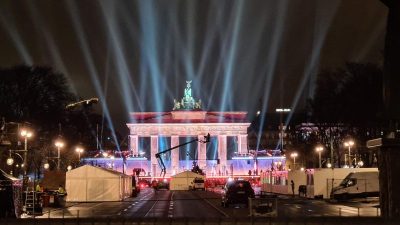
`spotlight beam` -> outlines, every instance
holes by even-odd
[[[107,105],[106,99],[102,91],[102,88],[98,78],[98,72],[96,68],[92,57],[86,40],[84,36],[84,32],[82,27],[80,23],[80,18],[78,9],[73,1],[66,1],[67,7],[66,7],[73,23],[73,27],[76,33],[83,53],[87,68],[88,68],[90,77],[93,83],[96,92],[99,97],[103,112],[106,118],[115,144],[116,144],[118,151],[120,151],[120,148],[118,140],[116,136],[115,131]]]

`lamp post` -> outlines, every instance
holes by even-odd
[[[75,151],[78,153],[78,159],[80,160],[78,160],[80,163],[81,155],[84,151],[84,149],[80,147],[76,147]]]
[[[58,151],[57,156],[57,170],[60,170],[60,150],[63,146],[64,148],[64,143],[62,141],[58,140],[55,142],[55,146],[57,147],[57,153]]]
[[[24,156],[23,160],[24,170],[24,176],[26,176],[27,172],[27,154],[28,150],[27,143],[28,138],[31,138],[33,135],[33,133],[27,130],[23,129],[20,134],[24,139]]]
[[[296,169],[296,158],[298,155],[298,153],[294,152],[293,153],[292,152],[290,156],[293,158],[294,169]]]
[[[322,167],[321,162],[321,152],[322,152],[324,148],[322,146],[318,146],[317,148],[316,146],[316,152],[318,153],[319,157],[319,168],[321,168]]]
[[[23,161],[24,161],[23,155],[22,157],[19,153],[16,152],[24,152],[24,150],[9,150],[9,156],[6,161],[6,163],[8,166],[12,166],[15,162],[14,157],[13,159],[13,155],[17,155],[21,160],[20,163],[21,161],[21,168],[24,167]],[[14,173],[13,172],[13,169],[12,167],[10,174]],[[16,166],[19,170],[19,164],[18,164]],[[18,173],[19,175],[19,172]]]
[[[288,108],[278,108],[277,107],[276,112],[280,113],[280,149],[282,154],[283,150],[283,144],[284,146],[283,137],[283,120],[282,116],[283,118],[283,113],[288,113],[292,110]]]
[[[350,140],[344,143],[345,148],[346,147],[348,147],[348,166],[351,167],[351,161],[352,163],[351,156],[351,148],[354,144],[354,141]]]

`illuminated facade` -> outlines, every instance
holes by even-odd
[[[183,143],[178,142],[180,137],[197,137],[202,140],[205,135],[209,134],[218,140],[218,148],[219,164],[212,168],[208,168],[206,154],[206,143],[198,142],[197,146],[198,156],[197,160],[199,167],[209,173],[213,170],[220,171],[224,174],[229,170],[227,160],[227,137],[230,136],[236,137],[237,143],[237,151],[238,155],[245,155],[248,153],[247,142],[247,130],[250,124],[246,120],[246,112],[217,112],[195,111],[174,111],[170,112],[151,112],[131,113],[134,123],[127,124],[130,131],[130,151],[133,156],[139,156],[139,146],[138,141],[140,137],[150,137],[150,141],[151,145],[150,150],[151,174],[156,174],[160,172],[155,154],[159,151],[159,137],[170,137],[170,148]],[[169,174],[180,171],[179,160],[179,149],[171,151],[171,167],[166,169]]]
[[[248,129],[250,124],[247,120],[247,112],[210,112],[201,110],[202,100],[196,101],[192,96],[191,81],[186,81],[187,86],[184,91],[184,97],[180,100],[174,99],[173,111],[167,112],[134,112],[130,113],[132,123],[126,123],[129,130],[129,146],[130,156],[124,159],[120,158],[87,158],[83,161],[89,164],[106,167],[132,175],[134,171],[141,171],[140,175],[156,177],[161,175],[161,170],[155,155],[164,150],[186,143],[191,140],[204,140],[204,136],[210,134],[212,141],[208,143],[200,142],[190,146],[186,145],[186,149],[177,148],[161,156],[165,164],[167,177],[185,170],[191,169],[194,161],[208,176],[227,176],[256,174],[284,165],[285,158],[279,155],[270,154],[266,150],[260,151],[248,150]],[[187,156],[194,152],[194,157]]]
[[[198,166],[209,176],[224,176],[242,174],[257,173],[257,169],[264,170],[270,169],[277,162],[284,163],[284,157],[279,156],[257,157],[254,156],[254,151],[249,151],[248,146],[248,129],[250,124],[247,120],[247,112],[209,112],[201,110],[202,104],[201,100],[196,101],[192,96],[191,81],[186,81],[186,85],[183,98],[179,100],[174,99],[174,104],[173,111],[169,112],[135,112],[130,114],[131,118],[134,123],[128,123],[127,126],[130,130],[129,139],[129,150],[133,159],[140,159],[143,151],[149,150],[139,146],[139,138],[150,138],[150,143],[148,147],[150,150],[150,164],[145,169],[150,172],[150,176],[157,176],[162,171],[155,156],[158,152],[186,143],[179,140],[183,137],[202,140],[205,135],[209,134],[213,140],[216,140],[213,147],[216,147],[218,158],[207,158],[207,150],[210,143],[196,142],[197,157],[190,161],[196,161]],[[180,148],[170,151],[170,159],[166,165],[166,172],[167,176],[189,169],[189,160],[180,158]],[[234,147],[230,146],[230,152],[234,151],[234,156],[228,157],[228,138],[234,141]],[[159,146],[161,137],[170,139],[169,146]]]

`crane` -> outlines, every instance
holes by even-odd
[[[157,158],[159,165],[161,168],[161,175],[165,176],[166,172],[166,168],[161,156],[161,155],[171,151],[182,146],[184,146],[191,143],[196,142],[206,143],[210,142],[210,134],[208,133],[205,137],[204,135],[204,140],[198,139],[200,138],[195,138],[192,140],[181,144],[170,148],[155,154],[156,159]]]
[[[66,106],[65,108],[67,109],[72,108],[76,106],[81,104],[85,104],[87,105],[91,103],[96,103],[100,100],[99,99],[95,97],[96,98],[92,98],[83,100],[77,102],[71,103],[67,105]]]

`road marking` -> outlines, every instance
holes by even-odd
[[[223,211],[217,207],[212,204],[211,202],[206,199],[203,199],[202,197],[202,199],[218,211],[226,217],[228,218],[230,216]]]
[[[156,200],[155,202],[149,210],[145,215],[146,218],[155,206],[159,200]]]
[[[124,209],[125,213],[128,209]]]

